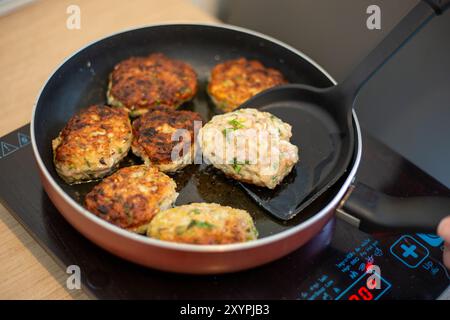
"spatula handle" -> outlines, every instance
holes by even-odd
[[[438,15],[442,14],[446,9],[450,7],[450,0],[424,0],[435,12]]]
[[[335,87],[337,93],[350,101],[346,105],[351,108],[354,100],[362,86],[404,45],[424,26],[435,16],[443,12],[449,6],[450,0],[428,0],[426,1],[420,1],[393,29],[377,46],[351,73],[342,83]]]
[[[445,217],[450,215],[450,197],[413,197],[401,198],[389,196],[379,192],[361,183],[355,183],[351,188],[341,204],[339,211],[352,217],[359,222],[359,228],[364,231],[416,231],[432,233],[436,233],[437,227],[440,221]]]

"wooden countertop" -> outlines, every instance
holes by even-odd
[[[30,121],[31,111],[38,92],[48,77],[64,58],[87,43],[117,31],[137,26],[155,23],[181,21],[208,22],[218,22],[186,0],[134,0],[130,1],[114,0],[40,0],[0,17],[0,69],[3,73],[0,77],[0,137]],[[85,299],[89,298],[80,290],[68,291],[65,286],[67,275],[1,205],[0,208],[0,299]],[[66,20],[69,16],[66,12],[68,5],[79,5],[81,12],[81,29],[67,30]]]

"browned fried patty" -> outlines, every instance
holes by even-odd
[[[56,139],[52,141],[55,168],[59,175],[68,183],[72,183],[95,179],[102,177],[111,172],[122,158],[124,158],[129,151],[132,139],[132,131],[130,121],[127,113],[123,110],[101,105],[93,105],[83,110],[72,117]]]
[[[162,240],[195,244],[225,244],[249,241],[257,239],[258,233],[256,229],[252,218],[247,211],[213,203],[194,203],[177,207],[158,213],[149,225],[147,232],[148,236]]]
[[[178,195],[175,182],[169,177],[154,167],[143,165],[122,168],[112,175],[106,178],[89,192],[85,199],[86,208],[94,214],[111,223],[128,230],[140,233],[145,233],[149,223],[156,214],[160,211],[170,208],[175,201]]]
[[[110,80],[107,95],[108,103],[113,106],[119,107],[123,107],[129,110],[132,116],[140,115],[146,112],[148,108],[160,105],[165,105],[175,109],[183,103],[193,98],[197,91],[197,80],[196,73],[190,65],[182,61],[171,59],[161,53],[155,53],[145,57],[132,57],[121,62],[115,66],[110,76]]]
[[[226,112],[232,111],[251,97],[264,90],[287,82],[279,71],[271,68],[267,68],[256,60],[248,60],[244,58],[231,60],[218,64],[212,69],[210,81],[208,85],[208,92],[215,105],[220,109]]]
[[[146,163],[157,167],[164,172],[173,172],[191,163],[193,158],[194,144],[194,121],[202,121],[200,116],[197,112],[172,110],[167,109],[153,109],[134,121],[132,125],[133,129],[133,134],[132,149],[133,153],[142,158]],[[185,132],[177,131],[179,129],[185,129]],[[172,153],[178,157],[172,159]],[[176,139],[172,142],[172,136]]]

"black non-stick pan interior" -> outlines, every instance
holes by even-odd
[[[210,71],[214,65],[228,59],[243,57],[260,60],[264,65],[280,70],[291,83],[300,83],[320,87],[328,87],[333,84],[324,74],[313,65],[290,50],[267,39],[237,30],[212,26],[194,25],[162,25],[139,29],[117,34],[90,45],[80,51],[65,62],[49,80],[38,101],[35,117],[34,132],[39,153],[49,172],[62,189],[81,204],[86,193],[90,191],[96,182],[77,185],[67,185],[58,176],[53,166],[52,157],[51,140],[55,138],[71,116],[79,110],[93,104],[104,103],[108,76],[115,64],[122,60],[132,56],[146,55],[155,52],[161,52],[172,58],[184,60],[192,65],[197,73],[199,81],[199,91],[194,100],[181,107],[199,112],[206,122],[214,115],[214,108],[205,91]],[[252,200],[239,184],[229,179],[209,165],[192,165],[172,176],[177,183],[180,194],[177,205],[193,202],[214,202],[248,210],[252,214],[261,237],[280,232],[309,218],[332,198],[339,186],[331,188],[315,203],[289,222],[285,222],[274,218]],[[323,129],[310,124],[314,119],[314,110],[311,110],[311,118],[297,119],[295,115],[281,108],[277,110],[269,110],[294,126],[294,138],[293,143],[298,145],[300,152],[300,160],[295,169],[285,180],[281,188],[274,191],[281,195],[276,201],[291,201],[293,187],[288,195],[283,196],[281,190],[291,183],[313,183],[318,174],[325,174],[333,164],[327,162],[331,153],[339,148],[339,140],[329,136],[322,136],[322,145],[309,150],[303,146],[309,135],[320,135]],[[122,166],[141,162],[131,154],[122,162]],[[320,159],[324,167],[311,169],[310,164]]]

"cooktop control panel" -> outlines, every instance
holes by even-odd
[[[298,294],[299,299],[320,300],[367,300],[390,299],[437,299],[450,284],[450,276],[449,272],[442,263],[443,241],[440,237],[432,234],[403,234],[394,236],[390,235],[368,235],[359,231],[342,221],[338,221],[331,244],[317,259],[322,261],[317,263],[317,271],[308,276],[308,280],[303,283]]]

